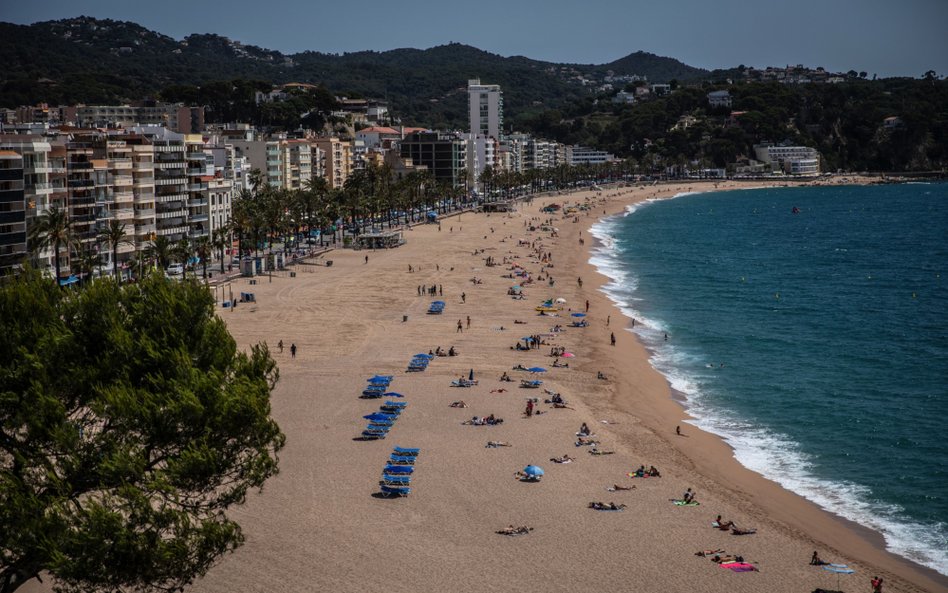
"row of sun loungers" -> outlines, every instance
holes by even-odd
[[[436,300],[431,303],[427,312],[429,314],[442,314],[445,306],[445,302],[440,300]]]
[[[428,354],[421,353],[414,355],[409,364],[407,370],[409,372],[421,372],[425,371],[429,363],[434,357]]]
[[[361,435],[363,440],[375,440],[384,439],[407,404],[404,402],[386,401],[377,412],[364,416],[369,422],[368,426],[363,431]]]
[[[389,385],[393,379],[393,375],[376,375],[367,380],[367,385],[360,397],[364,399],[375,399],[385,397],[403,397],[398,393],[388,391]]]
[[[415,448],[406,448],[395,446],[387,464],[383,469],[382,477],[379,483],[382,494],[388,496],[407,496],[411,491],[410,483],[414,470],[414,464],[421,449]]]

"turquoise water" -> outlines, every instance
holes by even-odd
[[[689,195],[637,205],[624,216],[605,219],[591,230],[602,243],[591,261],[613,280],[603,290],[637,321],[635,331],[653,353],[652,363],[684,397],[697,426],[725,437],[743,464],[833,512],[882,533],[889,550],[948,575],[948,447],[944,425],[948,417],[948,184],[912,184],[888,186],[751,190]]]

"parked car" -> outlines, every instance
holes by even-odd
[[[174,276],[183,275],[184,271],[183,265],[179,263],[169,265],[166,269],[166,276]]]

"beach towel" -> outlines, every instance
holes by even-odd
[[[729,569],[735,572],[750,572],[759,570],[753,565],[745,562],[733,562],[729,563],[724,563],[720,564],[721,567]]]
[[[697,506],[701,504],[698,502],[686,502],[682,500],[674,500],[673,503],[677,506]]]

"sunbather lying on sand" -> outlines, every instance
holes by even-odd
[[[617,504],[613,502],[606,503],[600,502],[590,502],[587,507],[598,510],[622,510],[627,506],[624,504]]]
[[[596,456],[608,455],[615,454],[615,451],[607,450],[602,450],[594,448],[587,450],[589,454]]]
[[[569,407],[566,403],[560,402],[555,402],[552,404],[554,408],[559,409],[568,409],[573,410],[574,408]]]
[[[534,528],[526,526],[520,526],[516,527],[512,525],[510,525],[503,529],[496,531],[497,534],[512,536],[528,534]]]
[[[732,535],[747,535],[756,533],[756,528],[739,528],[735,526],[731,526],[731,531]]]
[[[810,565],[821,566],[830,564],[830,563],[822,560],[818,555],[817,551],[814,551],[810,561]]]
[[[499,380],[503,382],[511,382],[513,381],[505,371],[501,376]]]
[[[607,491],[613,492],[614,491],[622,491],[631,490],[636,488],[637,487],[633,485],[631,486],[621,486],[617,484],[614,484],[614,485],[608,488],[607,487]]]
[[[581,446],[586,446],[598,444],[599,440],[591,436],[586,437],[580,436],[574,444],[578,447]]]
[[[711,561],[718,564],[730,562],[744,562],[744,558],[739,555],[727,555],[723,556],[715,555],[710,558]]]
[[[463,425],[472,425],[477,426],[490,425],[494,425],[502,423],[504,419],[495,418],[493,414],[489,416],[485,417],[474,417],[470,420],[462,422]]]
[[[549,460],[555,463],[561,463],[559,464],[569,463],[575,459],[567,455],[557,458],[552,458]]]
[[[512,446],[510,443],[501,441],[488,441],[486,448],[508,447]]]
[[[450,407],[455,408],[466,408],[467,404],[462,400],[451,402]]]
[[[716,549],[714,550],[707,550],[696,552],[695,555],[700,557],[711,556],[721,554],[726,551],[722,549]]]

